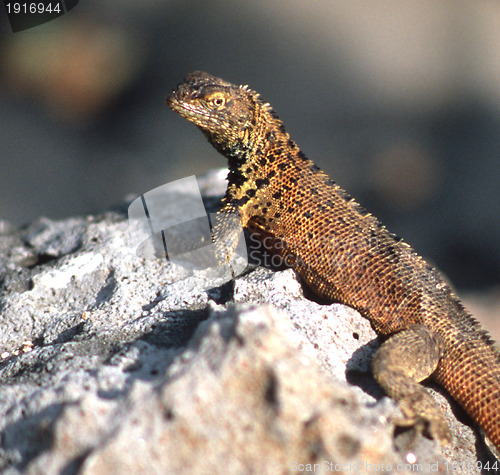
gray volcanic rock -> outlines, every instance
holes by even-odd
[[[384,396],[370,374],[370,359],[379,342],[369,323],[351,308],[336,304],[325,306],[306,298],[295,273],[291,269],[276,271],[255,264],[231,282],[216,281],[208,269],[191,272],[164,259],[141,259],[128,234],[126,215],[118,210],[100,215],[55,222],[44,218],[21,230],[0,222],[0,471],[7,474],[34,473],[88,474],[133,473],[280,473],[314,470],[368,471],[383,468],[409,472],[420,464],[420,474],[455,468],[455,473],[470,473],[469,468],[493,460],[473,429],[456,419],[453,412],[468,421],[461,410],[433,389],[455,433],[454,444],[442,452],[433,441],[408,431],[395,434],[392,419],[398,416],[396,404]],[[224,185],[219,171],[199,180],[209,206]]]

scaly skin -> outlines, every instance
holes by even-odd
[[[295,269],[309,288],[321,298],[346,304],[356,309],[369,320],[378,333],[389,338],[381,345],[373,360],[374,376],[388,394],[399,402],[404,418],[399,424],[414,425],[419,429],[427,426],[432,436],[444,444],[450,440],[449,429],[436,402],[418,382],[430,377],[445,388],[467,411],[500,451],[500,354],[486,333],[466,310],[440,274],[406,244],[389,232],[373,216],[366,212],[302,153],[286,132],[283,125],[268,104],[263,103],[258,94],[244,86],[237,86],[203,72],[193,72],[166,99],[169,107],[199,127],[216,149],[227,157],[229,166],[228,186],[214,231],[215,237],[224,236],[225,247],[218,251],[227,258],[237,245],[227,222],[238,212],[242,225],[258,235],[269,247]]]

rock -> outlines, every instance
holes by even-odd
[[[284,314],[278,313],[270,307],[260,307],[243,313],[227,312],[201,323],[184,352],[176,358],[166,371],[165,378],[154,393],[144,384],[136,385],[124,403],[133,417],[127,417],[118,431],[88,457],[82,467],[84,473],[95,474],[115,472],[143,473],[147,470],[157,474],[166,469],[171,473],[219,473],[223,462],[225,473],[278,473],[297,465],[329,460],[344,463],[356,457],[366,458],[370,463],[397,462],[398,456],[392,451],[390,431],[383,431],[383,423],[365,408],[361,409],[345,383],[326,382],[314,358],[314,352],[301,349],[301,342]],[[368,421],[381,430],[381,434],[362,429]],[[138,441],[144,457],[137,458]]]
[[[300,471],[340,470],[350,472],[388,469],[429,473],[453,467],[476,467],[476,462],[495,462],[472,428],[458,421],[452,412],[467,420],[459,408],[440,393],[430,388],[444,409],[455,436],[454,445],[442,451],[433,441],[421,436],[411,439],[411,430],[395,435],[392,419],[397,416],[397,405],[383,395],[370,374],[370,359],[379,342],[367,321],[351,308],[336,304],[324,306],[307,298],[293,270],[274,271],[256,264],[257,256],[249,270],[231,282],[215,282],[208,270],[190,272],[163,259],[141,259],[128,236],[126,216],[118,210],[101,215],[57,221],[42,219],[21,230],[0,222],[0,472],[9,474],[34,473],[94,474],[125,473],[281,473]],[[201,181],[207,203],[216,204],[211,191],[223,188],[219,171]]]

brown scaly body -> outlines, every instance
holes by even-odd
[[[373,216],[363,211],[358,204],[302,154],[268,104],[264,104],[256,93],[243,86],[237,86],[203,72],[193,72],[166,99],[169,107],[198,126],[216,149],[226,156],[229,164],[228,187],[214,232],[222,236],[229,228],[224,218],[238,212],[243,226],[258,234],[262,240],[273,242],[273,247],[298,273],[311,290],[320,297],[352,306],[368,319],[379,334],[390,337],[374,355],[373,368],[375,377],[388,394],[398,400],[405,418],[400,424],[428,425],[431,435],[444,444],[450,439],[449,430],[435,401],[419,383],[430,376],[446,389],[478,423],[500,451],[500,354],[486,333],[468,313],[440,274],[431,267],[406,244],[387,231]],[[236,245],[230,233],[223,253],[230,254]]]

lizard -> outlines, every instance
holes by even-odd
[[[187,76],[168,96],[167,105],[200,129],[210,142],[228,161],[228,184],[213,232],[214,242],[225,242],[219,253],[229,259],[237,244],[227,224],[237,212],[242,225],[257,236],[273,252],[281,256],[298,274],[307,287],[320,299],[345,304],[359,311],[383,339],[372,360],[373,375],[385,392],[399,403],[401,416],[395,425],[412,426],[419,431],[425,430],[443,446],[451,442],[449,427],[436,401],[420,383],[428,378],[441,386],[458,402],[481,428],[496,448],[500,451],[500,351],[488,334],[465,308],[442,274],[430,265],[405,242],[387,230],[379,220],[365,210],[306,156],[291,139],[282,122],[271,106],[247,86],[238,86],[202,71],[195,71]]]

